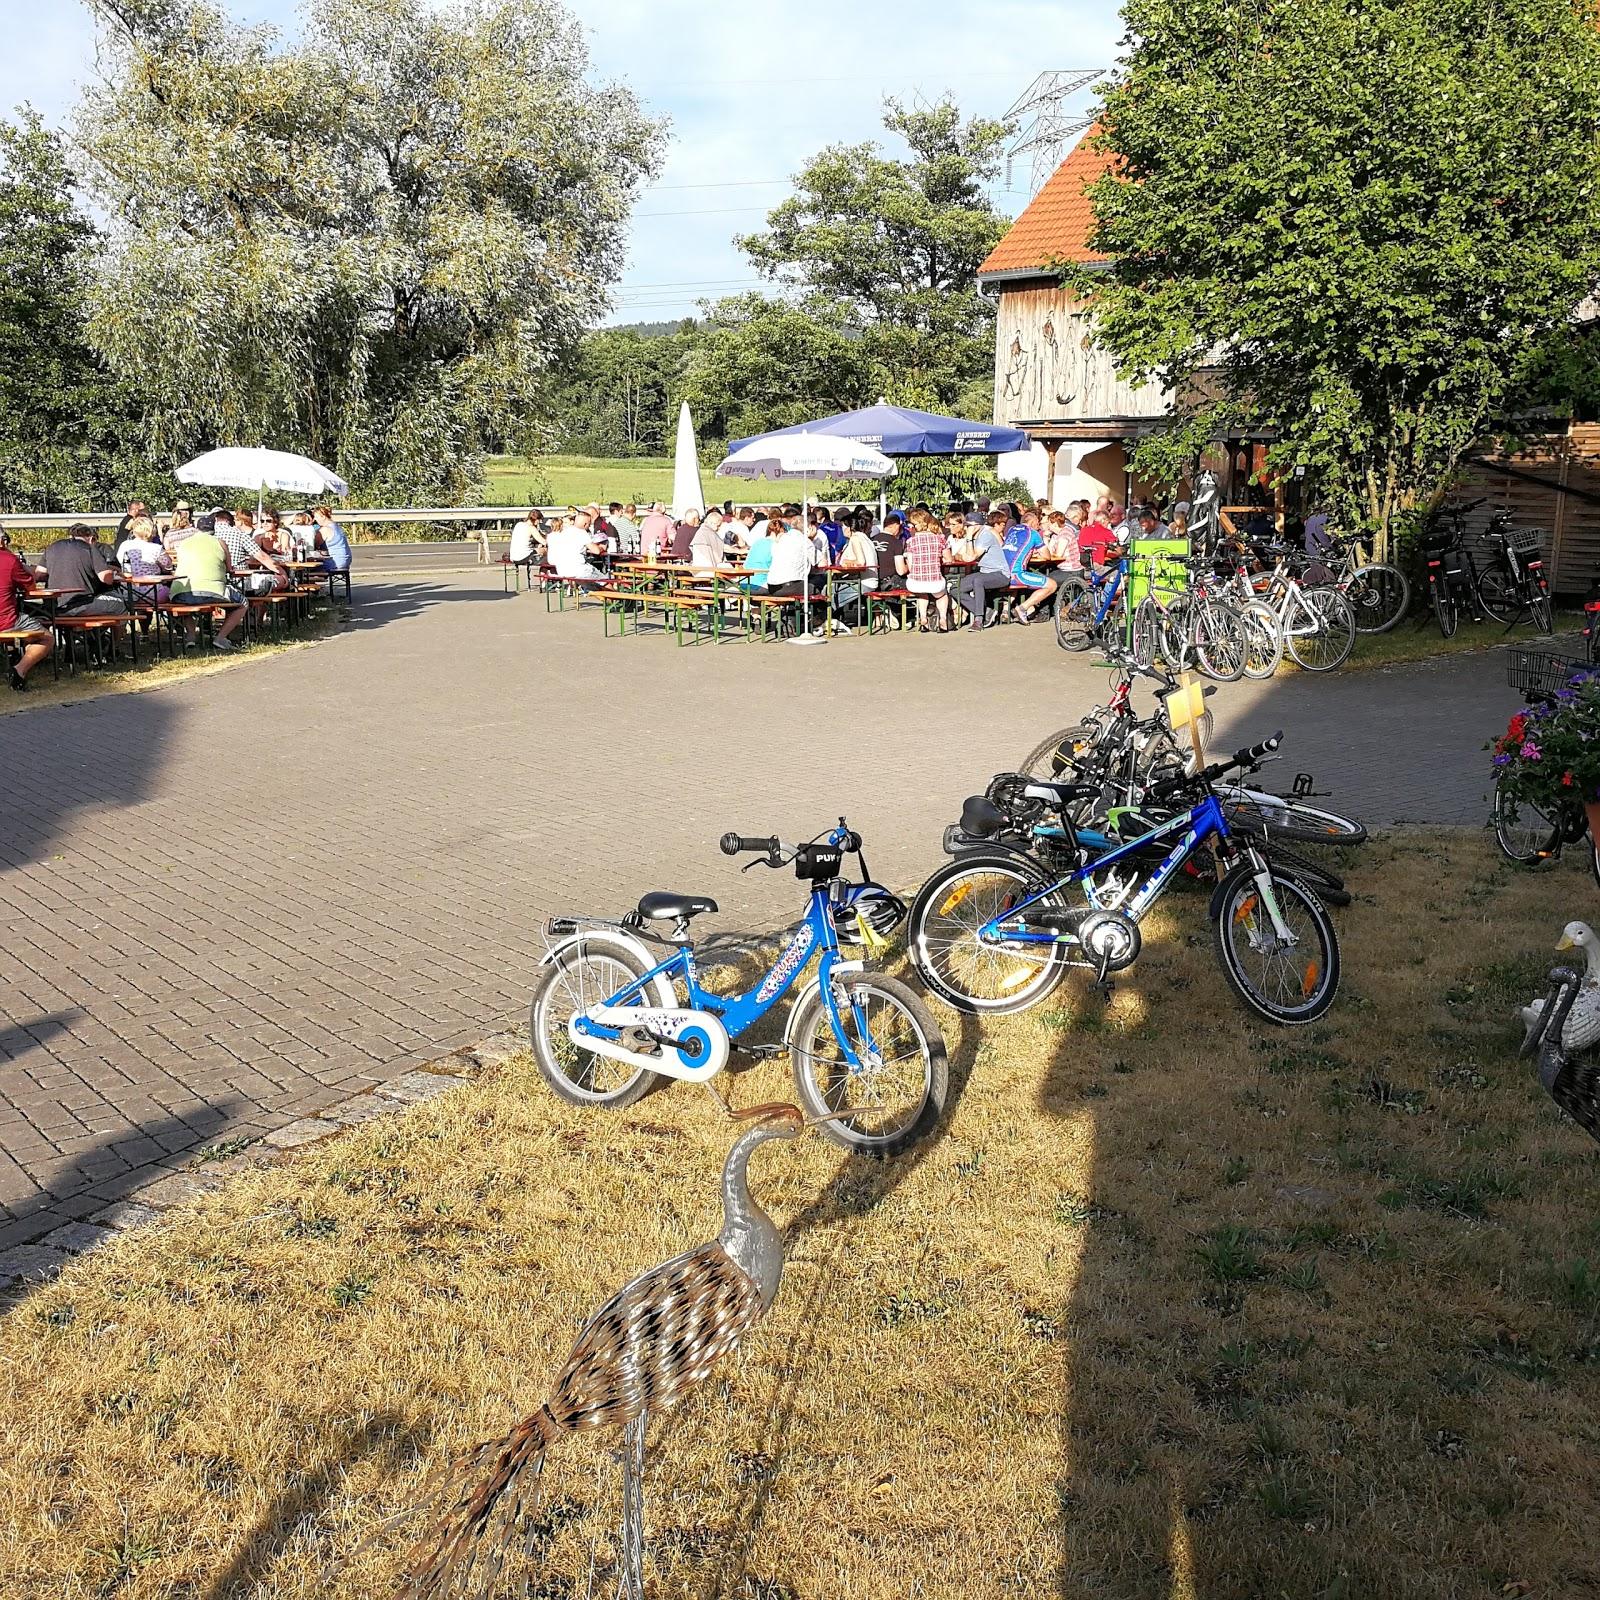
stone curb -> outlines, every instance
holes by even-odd
[[[380,1117],[399,1115],[411,1106],[434,1100],[489,1068],[503,1064],[528,1047],[525,1034],[505,1032],[377,1086],[319,1114],[287,1123],[225,1160],[198,1164],[158,1179],[81,1221],[65,1223],[39,1240],[0,1250],[0,1295],[14,1294],[53,1279],[70,1261],[131,1230],[150,1225],[180,1206],[221,1189],[233,1174],[286,1161],[303,1148]]]

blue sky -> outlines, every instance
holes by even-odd
[[[936,97],[950,90],[966,112],[1000,115],[1042,69],[1106,66],[1120,31],[1114,8],[1084,0],[986,0],[980,7],[951,0],[698,0],[568,0],[588,32],[596,81],[626,81],[654,113],[671,118],[671,145],[661,178],[641,197],[611,321],[658,320],[693,314],[697,300],[758,285],[753,271],[731,241],[735,233],[759,228],[766,210],[786,196],[789,176],[823,145],[876,137],[884,95]],[[0,64],[0,108],[29,100],[51,121],[60,121],[94,68],[94,33],[81,0],[0,0],[0,34],[8,43]],[[294,28],[295,0],[226,0],[234,16]],[[996,203],[1013,214],[1027,199],[1028,163],[1017,162],[1010,192],[996,192]]]

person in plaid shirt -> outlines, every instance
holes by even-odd
[[[927,512],[915,511],[911,517],[911,531],[905,540],[904,553],[895,561],[899,571],[906,576],[906,588],[915,598],[919,629],[927,632],[927,607],[930,599],[934,601],[939,622],[938,632],[950,632],[950,604],[942,563],[946,542],[945,536]]]

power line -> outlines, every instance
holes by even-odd
[[[792,181],[789,177],[770,180],[734,180],[714,182],[649,186],[653,192],[711,188],[723,188],[753,186],[769,186],[786,184]]]

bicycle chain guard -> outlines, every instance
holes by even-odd
[[[730,1051],[730,1040],[724,1023],[710,1012],[693,1008],[672,1010],[651,1006],[595,1006],[568,1019],[567,1034],[577,1048],[685,1081],[700,1082],[714,1078],[726,1066]],[[654,1055],[631,1049],[620,1041],[597,1036],[582,1026],[586,1022],[598,1027],[637,1031],[660,1048]]]

